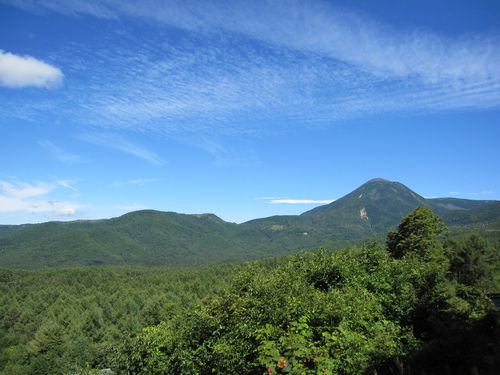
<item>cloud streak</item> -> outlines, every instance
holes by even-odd
[[[62,82],[64,76],[60,69],[30,56],[22,56],[0,50],[0,85],[10,88],[22,88],[26,87],[49,88],[53,88],[59,86]]]
[[[161,180],[158,178],[143,178],[141,179],[137,179],[129,180],[122,182],[116,182],[112,185],[116,187],[127,185],[132,185],[143,186],[152,182],[156,182]]]
[[[292,205],[301,204],[328,204],[334,202],[334,200],[321,200],[301,199],[272,199],[268,201],[268,203],[273,204],[294,204]]]
[[[67,164],[71,164],[83,162],[83,160],[80,156],[67,151],[58,146],[52,142],[47,140],[40,140],[38,143],[41,147],[47,151],[52,158],[60,162]]]
[[[73,186],[73,184],[74,182],[70,180],[57,180],[56,183],[57,185],[67,189],[71,190],[76,193],[78,193],[78,189]]]
[[[124,153],[128,154],[156,165],[161,165],[165,164],[165,161],[155,153],[122,137],[115,134],[107,133],[89,133],[85,134],[81,134],[77,137],[84,141],[97,145],[117,150]]]

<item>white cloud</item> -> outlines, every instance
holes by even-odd
[[[120,136],[109,133],[88,133],[79,135],[78,138],[82,140],[93,144],[110,148],[129,154],[157,165],[161,165],[165,164],[165,160],[163,159],[155,153],[142,146],[135,144]]]
[[[78,155],[69,152],[56,145],[52,142],[47,140],[41,140],[37,143],[48,152],[52,158],[63,163],[68,164],[72,164],[76,163],[83,162],[83,159]]]
[[[49,214],[57,217],[62,216],[74,216],[77,212],[77,210],[80,206],[73,204],[75,203],[57,201],[43,200],[25,200],[7,196],[0,195],[0,214],[7,213],[18,212],[36,214]]]
[[[301,199],[273,199],[268,202],[268,203],[275,204],[328,204],[334,202],[334,200],[321,200]]]
[[[63,73],[57,68],[49,64],[29,56],[21,56],[0,50],[0,85],[11,88],[35,87],[42,88],[52,88],[61,84],[63,79]]]
[[[53,190],[53,186],[51,184],[43,183],[38,183],[34,185],[26,183],[15,183],[15,184],[5,181],[0,181],[0,191],[7,196],[17,199],[23,199],[36,197],[46,195],[52,190]]]
[[[15,213],[27,213],[36,215],[41,214],[47,214],[54,218],[74,216],[82,206],[74,202],[62,201],[51,198],[50,195],[56,187],[58,185],[66,187],[71,186],[64,180],[59,180],[57,184],[43,183],[32,184],[23,182],[9,182],[0,180],[0,214]]]

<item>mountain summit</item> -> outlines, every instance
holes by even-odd
[[[52,266],[120,265],[125,264],[150,265],[192,265],[253,259],[324,246],[335,248],[376,235],[384,235],[389,228],[397,226],[403,216],[419,206],[429,206],[448,224],[463,228],[474,224],[495,234],[500,228],[500,201],[480,201],[449,198],[426,199],[399,182],[377,178],[369,181],[343,197],[329,204],[315,208],[300,215],[276,216],[253,220],[240,224],[226,222],[212,214],[190,215],[150,210],[132,212],[113,219],[88,221],[56,222],[28,225],[0,226],[0,267],[34,268]]]
[[[302,214],[304,216],[314,217],[318,220],[324,220],[332,222],[338,226],[360,226],[368,230],[375,232],[381,232],[387,230],[387,228],[397,225],[402,217],[417,207],[422,205],[429,206],[427,200],[404,185],[398,182],[395,182],[380,178],[375,178],[367,182],[345,196],[327,205],[318,207]]]

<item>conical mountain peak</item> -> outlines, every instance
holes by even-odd
[[[350,193],[328,205],[318,207],[305,213],[304,216],[310,216],[328,220],[335,222],[341,219],[342,225],[364,225],[369,229],[377,232],[384,230],[388,227],[396,225],[402,217],[418,206],[424,205],[428,205],[425,199],[401,183],[380,178],[376,178],[368,181]]]

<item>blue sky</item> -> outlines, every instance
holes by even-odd
[[[147,208],[188,213],[213,212],[225,220],[238,222],[276,214],[296,214],[341,197],[374,176],[400,181],[425,197],[449,196],[474,199],[500,199],[500,3],[496,1],[333,1],[174,1],[0,0],[0,224],[113,217],[134,210]]]

